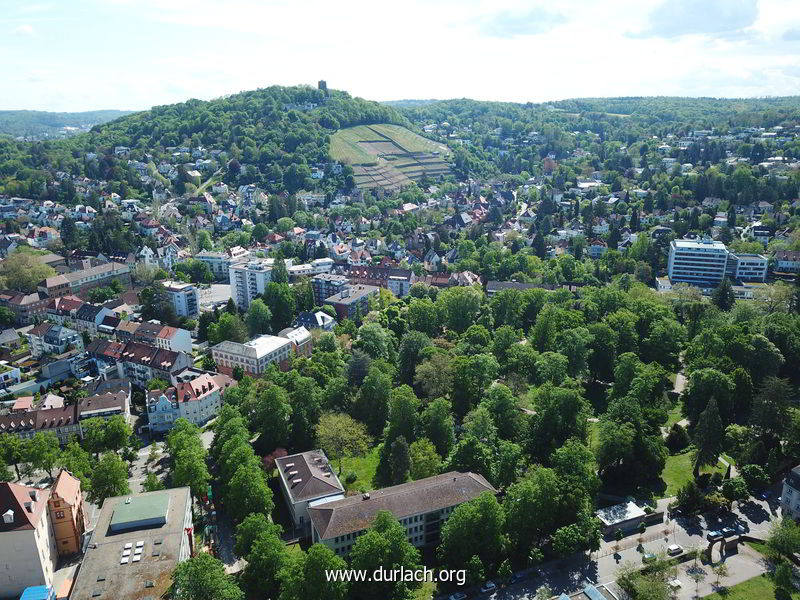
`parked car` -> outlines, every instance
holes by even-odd
[[[741,523],[737,523],[734,527],[737,533],[741,535],[746,534],[750,528],[746,525]]]
[[[726,538],[731,537],[737,534],[737,530],[735,528],[731,527],[725,527],[721,530],[721,534]]]
[[[642,558],[643,563],[652,563],[656,561],[657,559],[657,555],[653,553],[645,553]]]
[[[771,491],[767,490],[766,490],[762,492],[757,496],[761,499],[764,500],[770,499],[772,495]]]
[[[457,592],[449,596],[448,600],[464,600],[468,597],[465,593],[461,592]]]
[[[491,581],[486,581],[481,587],[480,589],[481,593],[487,593],[496,590],[496,585],[493,581],[489,580]]]
[[[674,590],[679,590],[682,586],[682,582],[678,579],[673,579],[668,582],[669,587]]]
[[[510,584],[514,584],[527,578],[527,573],[520,572],[518,573],[513,573],[510,579]]]
[[[673,544],[673,545],[668,546],[667,551],[668,554],[672,556],[680,554],[683,552],[683,547],[677,544]]]
[[[707,540],[710,541],[717,540],[725,536],[719,531],[710,531],[707,535]]]

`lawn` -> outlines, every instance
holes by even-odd
[[[666,484],[666,490],[658,497],[668,497],[675,496],[680,488],[690,481],[693,477],[692,450],[687,450],[683,452],[675,455],[668,455],[664,470],[662,472],[661,477]],[[708,473],[719,472],[724,474],[726,468],[720,462],[713,468],[705,468],[701,469],[701,473]]]
[[[768,549],[767,545],[764,543],[751,541],[744,542],[754,550],[759,553],[766,556]]]
[[[342,483],[348,491],[368,491],[374,488],[372,481],[378,467],[380,444],[369,450],[367,454],[362,457],[344,458],[342,461],[342,471],[339,477]],[[356,482],[350,484],[346,484],[345,480],[349,472],[355,472],[357,476]],[[338,469],[337,461],[333,461],[333,466]]]
[[[435,596],[436,590],[436,584],[432,582],[424,582],[421,587],[415,590],[414,596],[414,600],[431,600]]]
[[[677,401],[668,412],[668,417],[667,422],[665,426],[668,430],[676,423],[683,419],[682,410],[682,402]]]
[[[729,587],[724,595],[717,592],[704,597],[707,599],[714,600],[765,600],[775,598],[775,587],[771,579],[765,575],[760,575],[736,585]],[[794,600],[800,600],[800,593],[795,592],[791,595]]]

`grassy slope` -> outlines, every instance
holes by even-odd
[[[388,124],[379,124],[367,126],[358,126],[339,130],[331,138],[331,155],[336,160],[348,161],[352,164],[374,163],[377,157],[369,153],[362,148],[359,142],[381,140],[380,134],[394,141],[408,152],[436,152],[447,153],[447,147],[421,136],[401,126]]]
[[[364,457],[344,458],[342,461],[342,472],[340,476],[341,483],[349,490],[353,490],[357,491],[362,490],[368,491],[374,488],[372,481],[378,466],[378,462],[380,446],[374,446]],[[351,472],[355,472],[357,476],[357,480],[353,483],[348,485],[345,482],[346,475]],[[334,467],[338,466],[334,463]]]

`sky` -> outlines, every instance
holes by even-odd
[[[140,110],[194,98],[207,100],[236,92],[274,85],[311,84],[325,78],[329,87],[372,100],[468,98],[483,100],[537,102],[580,97],[652,95],[756,97],[800,94],[800,0],[496,0],[169,0],[60,0],[52,2],[0,0],[0,110],[17,109],[72,111],[103,109]]]

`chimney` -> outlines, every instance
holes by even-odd
[[[4,513],[3,514],[3,522],[6,524],[13,524],[14,520],[14,512],[11,508]]]

